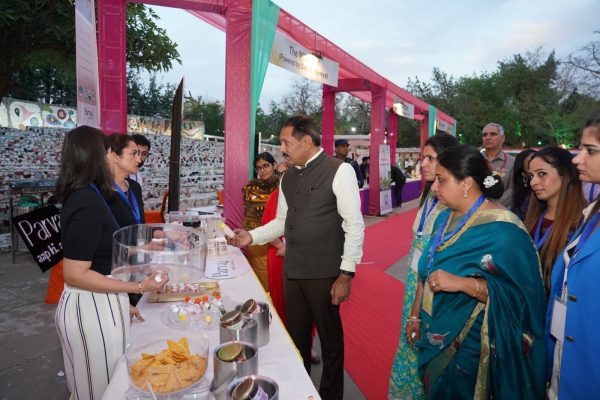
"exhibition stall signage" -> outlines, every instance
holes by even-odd
[[[324,58],[318,54],[314,54],[310,51],[297,43],[276,32],[273,43],[270,55],[270,63],[300,75],[308,79],[332,86],[337,87],[338,81],[339,64],[332,60]]]
[[[54,205],[37,208],[28,213],[19,215],[12,218],[12,223],[43,273],[63,259],[63,254],[61,241],[60,218],[60,211]]]
[[[98,61],[96,34],[95,3],[91,0],[76,0],[75,5],[76,49],[77,102],[78,119],[79,125],[87,125],[95,127],[100,127],[99,111],[99,94]]]
[[[414,119],[414,112],[415,106],[405,101],[400,99],[396,99],[396,101],[393,105],[393,110],[396,114],[405,118],[412,119]]]

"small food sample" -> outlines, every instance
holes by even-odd
[[[213,329],[218,327],[218,322],[221,315],[222,299],[206,295],[201,296],[193,298],[188,296],[185,297],[184,301],[173,304],[161,314],[161,321],[167,326],[171,328],[187,330],[200,329]]]
[[[181,301],[188,297],[202,297],[203,295],[207,295],[220,298],[221,295],[219,283],[214,281],[209,281],[205,282],[170,282],[165,285],[164,291],[160,293],[150,293],[147,301],[151,303],[160,302],[166,302]]]
[[[142,358],[136,362],[131,367],[131,378],[135,386],[143,390],[147,390],[147,384],[152,385],[152,390],[156,393],[162,394],[175,392],[184,389],[198,381],[205,373],[207,366],[207,359],[197,354],[190,354],[187,337],[184,337],[178,342],[167,340],[168,349],[166,349],[157,354],[152,354],[142,353]]]

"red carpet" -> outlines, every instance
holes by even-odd
[[[418,209],[409,211],[365,228],[363,263],[357,267],[357,275],[353,282],[350,302],[342,304],[341,312],[344,328],[345,350],[345,368],[367,399],[386,399],[390,372],[398,341],[400,331],[404,285],[398,280],[386,273],[386,269],[408,254],[412,237],[411,228]]]

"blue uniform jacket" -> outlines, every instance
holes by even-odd
[[[600,394],[600,229],[596,229],[574,259],[572,258],[568,269],[567,282],[568,293],[567,302],[567,308],[559,384],[559,400],[599,398]],[[556,339],[550,334],[551,320],[555,296],[561,297],[565,264],[562,254],[554,265],[551,277],[551,288],[546,319],[546,333],[548,348],[549,371],[551,372]]]

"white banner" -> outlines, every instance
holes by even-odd
[[[332,86],[337,87],[338,81],[339,64],[334,61],[314,55],[307,49],[297,43],[292,41],[276,31],[270,55],[270,63],[300,75],[308,79]]]
[[[437,129],[441,131],[445,132],[449,134],[454,135],[454,129],[453,124],[451,124],[443,120],[439,119],[438,120]]]
[[[390,150],[389,145],[383,144],[379,144],[379,162],[380,184],[380,216],[392,212],[391,178],[390,155]]]
[[[395,99],[398,101],[393,104],[393,110],[397,115],[410,119],[414,119],[414,105],[411,104],[405,101],[400,99]]]
[[[77,100],[78,124],[100,127],[99,106],[99,93],[98,62],[94,0],[76,0],[75,7],[76,39],[76,60],[77,82]]]

